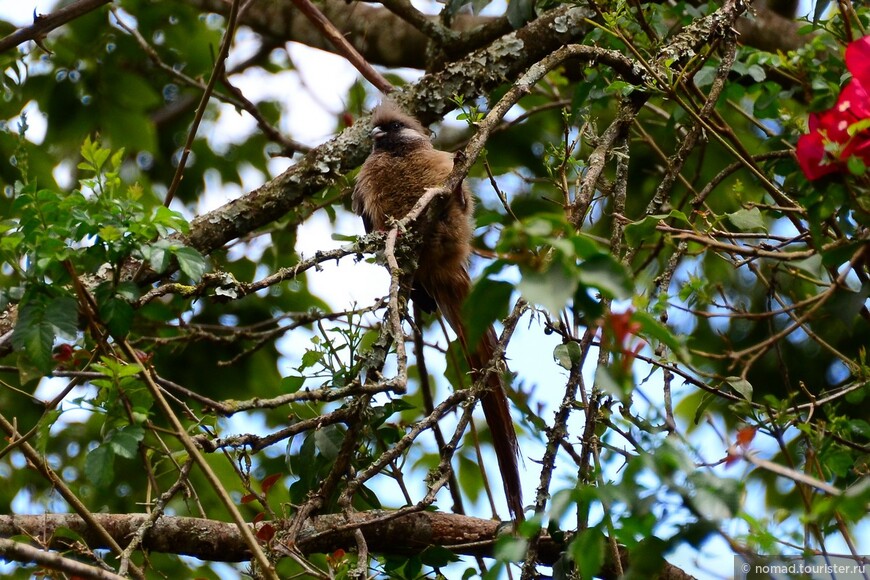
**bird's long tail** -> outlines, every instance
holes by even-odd
[[[487,374],[486,385],[487,389],[481,398],[484,415],[490,430],[509,509],[515,518],[523,518],[522,496],[518,464],[519,448],[516,433],[507,398],[499,371],[494,371]],[[476,345],[468,345],[468,337],[462,315],[462,306],[470,291],[471,283],[468,273],[462,268],[460,276],[457,272],[451,279],[428,285],[427,289],[435,300],[451,327],[457,335],[468,363],[476,380],[491,363],[497,344],[497,336],[494,329],[490,326]]]

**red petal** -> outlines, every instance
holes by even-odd
[[[841,112],[836,106],[818,115],[818,132],[822,134],[827,142],[843,145],[849,141],[848,128],[851,123],[855,120],[848,112]]]
[[[741,447],[746,448],[751,442],[754,438],[756,434],[756,427],[745,427],[738,430],[737,435],[737,442]]]
[[[839,114],[846,116],[853,122],[862,119],[870,118],[870,95],[868,95],[867,87],[870,86],[870,79],[863,81],[857,78],[853,78],[843,89],[839,97],[835,108]]]
[[[838,171],[838,167],[832,163],[822,164],[822,161],[826,159],[826,155],[823,138],[818,132],[813,132],[801,136],[798,141],[796,151],[796,157],[807,179],[811,181],[818,179],[828,174]]]
[[[870,36],[866,36],[849,44],[846,49],[845,54],[845,64],[854,77],[870,84]]]

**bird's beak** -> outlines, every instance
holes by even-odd
[[[370,135],[375,139],[385,134],[386,132],[382,129],[379,127],[375,127],[371,130]]]

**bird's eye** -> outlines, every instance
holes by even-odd
[[[389,123],[388,123],[387,127],[386,127],[388,131],[398,131],[404,127],[404,126],[401,122],[397,121],[393,121]]]

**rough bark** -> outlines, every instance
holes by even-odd
[[[501,522],[454,514],[422,511],[394,517],[389,511],[356,512],[349,520],[343,513],[318,516],[308,520],[297,539],[296,548],[304,554],[317,553],[332,553],[340,549],[350,551],[356,547],[354,529],[361,529],[370,551],[383,554],[408,555],[418,553],[431,546],[443,546],[458,554],[492,558],[495,544],[499,536],[511,530]],[[250,554],[235,524],[188,517],[161,517],[144,536],[142,550],[192,556],[208,561],[241,562],[250,559]],[[45,549],[63,550],[71,544],[68,531],[75,533],[92,549],[103,548],[98,537],[91,533],[82,519],[73,514],[47,514],[43,515],[0,515],[0,537],[7,538],[25,535]],[[147,514],[93,514],[123,546],[149,518]],[[564,545],[545,535],[540,544],[539,559],[541,564],[552,565],[561,557]],[[665,563],[660,578],[681,580],[692,577],[678,568]],[[257,524],[258,529],[267,524],[278,530],[271,541],[273,547],[279,542],[284,521]],[[614,579],[616,567],[607,562],[599,576]],[[620,555],[623,567],[628,563],[627,551],[623,549]],[[66,528],[65,536],[55,535],[62,528]]]

